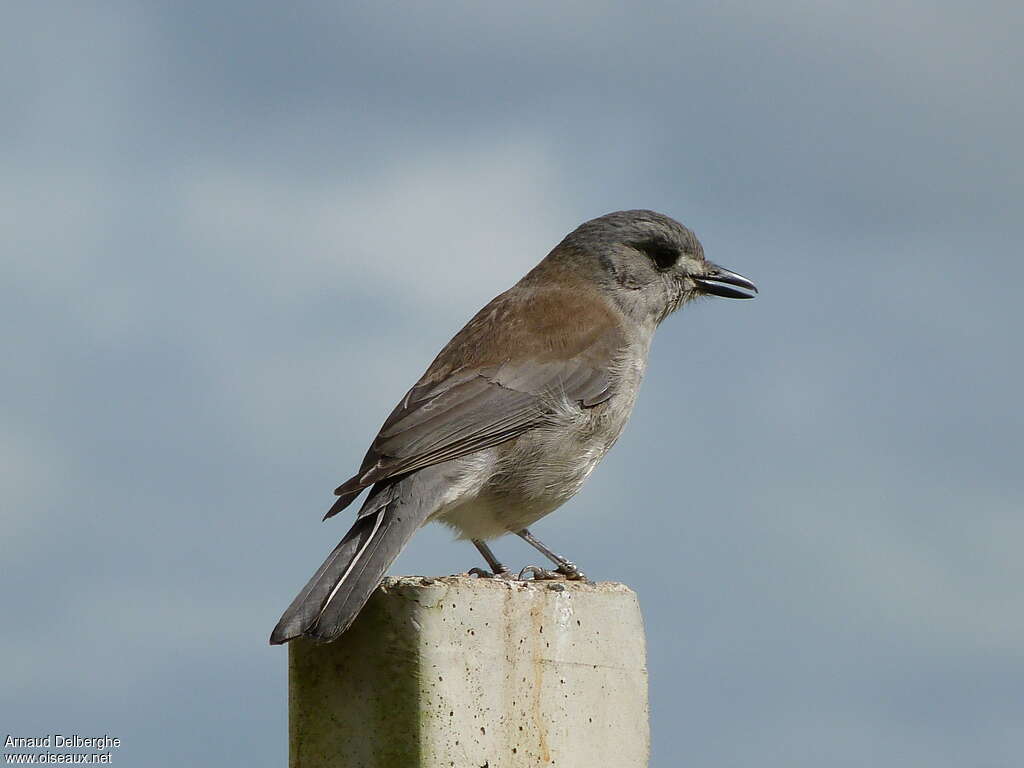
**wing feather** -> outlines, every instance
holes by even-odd
[[[362,490],[382,480],[498,445],[514,438],[543,422],[552,403],[563,398],[589,409],[612,397],[611,365],[625,343],[613,312],[572,312],[580,297],[548,291],[533,297],[529,313],[520,314],[525,307],[508,306],[519,300],[506,293],[492,301],[453,339],[391,413],[368,450],[359,472],[334,491],[340,497],[325,517],[329,517],[346,507]],[[507,317],[530,317],[545,309],[544,302],[571,321],[537,329],[524,322],[509,322]],[[483,351],[491,353],[505,351],[504,359],[489,361]],[[545,338],[553,327],[558,338]],[[493,322],[503,316],[506,322]]]

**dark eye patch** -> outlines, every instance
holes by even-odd
[[[648,255],[655,263],[658,268],[662,270],[666,270],[675,265],[679,258],[679,253],[676,248],[662,241],[656,240],[646,240],[634,244],[634,247]]]

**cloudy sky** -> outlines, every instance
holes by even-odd
[[[784,0],[770,5],[729,2],[309,3],[11,3],[0,36],[0,288],[3,505],[0,725],[4,733],[100,732],[121,738],[123,765],[283,765],[286,754],[285,651],[265,644],[280,612],[345,529],[345,519],[319,523],[335,485],[349,475],[384,416],[442,345],[477,308],[515,281],[579,222],[612,210],[649,206],[693,227],[710,258],[755,279],[762,291],[755,302],[701,301],[662,326],[631,427],[579,496],[534,530],[598,579],[624,581],[639,592],[648,628],[654,766],[1018,766],[1024,749],[1024,508],[1020,217],[1024,206],[1022,4]],[[426,528],[397,562],[395,573],[447,574],[478,564],[473,549]],[[535,560],[520,541],[499,541],[496,551],[516,565]]]

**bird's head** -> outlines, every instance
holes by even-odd
[[[700,296],[711,295],[733,298],[753,298],[758,290],[750,280],[705,259],[703,248],[693,232],[670,217],[650,210],[627,210],[608,214],[584,223],[566,237],[549,257],[568,266],[595,282],[629,315],[658,323],[685,303]]]

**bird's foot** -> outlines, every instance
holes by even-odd
[[[558,573],[563,575],[567,580],[582,581],[589,581],[583,571],[578,568],[575,564],[569,561],[563,562],[554,570]]]
[[[587,581],[585,574],[572,564],[568,562],[567,566],[560,565],[554,570],[550,570],[535,566],[527,566],[523,568],[519,575],[519,580],[527,580],[527,573],[531,576],[533,581],[550,580],[572,580]]]
[[[520,572],[518,576],[519,580],[527,580],[528,573],[533,581],[546,580],[554,580],[565,579],[562,575],[546,569],[536,566],[526,566]]]
[[[530,566],[524,569],[520,574],[528,572],[534,573],[534,578],[538,578],[537,573],[541,572],[546,575],[540,578],[553,579],[563,578],[570,580],[588,581],[585,575],[575,564],[550,549],[531,534],[529,530],[525,528],[515,533],[557,565],[554,572]]]
[[[467,571],[467,575],[474,576],[484,579],[493,579],[510,581],[517,579],[517,576],[507,569],[496,572],[492,572],[478,567],[474,567]]]

